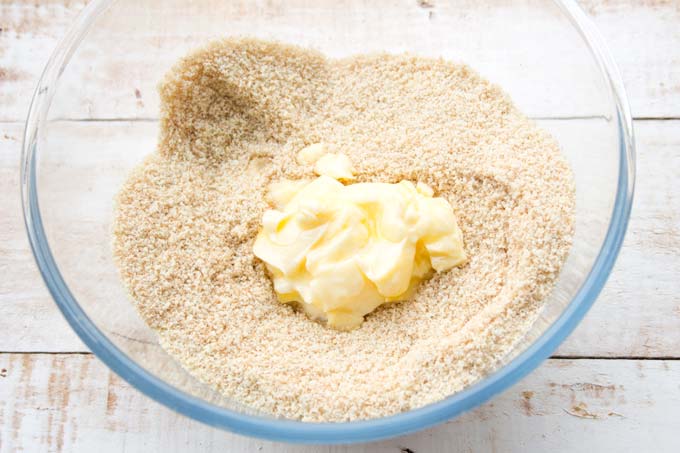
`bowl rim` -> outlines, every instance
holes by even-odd
[[[580,289],[562,313],[535,342],[507,364],[473,385],[440,401],[406,412],[382,418],[340,423],[311,423],[250,415],[214,405],[171,386],[143,368],[113,344],[85,313],[69,290],[53,258],[41,220],[36,183],[36,162],[37,146],[58,79],[74,51],[96,18],[111,4],[113,0],[95,0],[86,6],[50,58],[35,90],[27,117],[22,146],[20,186],[24,220],[31,249],[45,284],[63,315],[86,346],[116,374],[147,396],[184,415],[212,426],[245,435],[269,440],[299,443],[323,443],[327,444],[365,442],[411,433],[441,423],[481,404],[512,385],[533,370],[554,351],[573,330],[595,301],[608,277],[621,247],[627,227],[633,199],[635,174],[635,155],[632,119],[621,76],[602,38],[592,22],[575,2],[568,0],[554,0],[579,32],[589,48],[604,78],[610,85],[612,98],[616,107],[620,158],[617,191],[607,233],[593,265]]]

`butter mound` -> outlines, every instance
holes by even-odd
[[[317,143],[302,150],[298,156],[298,162],[308,164],[316,163],[315,172],[321,176],[313,180],[291,181],[285,179],[269,186],[268,200],[275,206],[264,213],[261,230],[254,243],[254,254],[264,262],[271,275],[278,298],[283,303],[297,302],[311,318],[327,321],[328,326],[341,330],[351,330],[363,323],[363,317],[385,303],[406,300],[414,291],[418,283],[434,270],[440,272],[462,264],[466,261],[462,236],[452,209],[447,201],[433,196],[433,191],[426,184],[403,181],[397,184],[377,183],[361,183],[344,185],[337,179],[354,179],[350,160],[344,155],[324,153],[326,148]]]

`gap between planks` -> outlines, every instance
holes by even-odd
[[[680,356],[653,356],[649,357],[645,356],[607,356],[585,355],[581,356],[559,355],[554,355],[547,358],[546,360],[570,360],[574,361],[579,360],[597,360],[620,361],[680,361]],[[96,355],[90,351],[0,351],[0,355],[89,355]]]
[[[109,118],[58,118],[50,119],[49,122],[97,123],[120,122],[158,122],[159,118],[143,117],[132,117],[128,118],[122,117],[113,117]],[[603,115],[587,115],[585,116],[558,116],[554,117],[536,116],[529,117],[531,120],[540,121],[598,120],[611,120],[611,118]],[[633,116],[633,121],[671,121],[680,120],[680,116],[657,117],[653,116],[643,116],[637,117]],[[0,120],[0,124],[12,125],[25,124],[25,120]]]

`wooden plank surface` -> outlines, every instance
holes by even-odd
[[[84,351],[85,347],[64,320],[52,300],[43,283],[30,250],[23,222],[19,189],[19,148],[23,127],[18,124],[7,124],[0,126],[0,190],[3,195],[0,199],[0,275],[4,276],[0,281],[0,327],[7,335],[0,335],[0,351],[13,351],[17,349],[24,351],[44,350],[49,351]]]
[[[121,50],[120,61],[110,62],[103,60],[97,48],[89,49],[76,68],[79,72],[72,77],[67,71],[61,86],[73,90],[63,102],[62,114],[68,117],[105,118],[128,118],[153,117],[157,115],[156,79],[175,57],[199,42],[188,35],[192,28],[199,36],[210,20],[223,20],[219,14],[207,15],[199,13],[206,10],[253,15],[233,24],[234,32],[253,32],[257,30],[256,14],[270,19],[281,13],[267,2],[244,0],[226,3],[218,0],[205,0],[197,3],[191,11],[183,11],[171,1],[164,2],[165,14],[181,14],[189,18],[182,28],[155,35],[148,13],[130,11],[124,16],[111,19],[94,32],[103,35],[110,34],[112,42],[107,43],[114,49],[133,45],[141,39],[163,49],[163,53],[148,54]],[[599,27],[621,69],[628,91],[633,112],[638,117],[670,117],[680,115],[680,61],[677,50],[680,46],[680,9],[675,1],[651,1],[623,0],[609,1],[588,0],[581,2]],[[37,2],[4,1],[0,6],[0,121],[16,121],[24,119],[37,78],[54,47],[75,15],[84,5],[83,1],[54,0]],[[446,2],[429,1],[433,8],[422,8],[416,0],[404,2],[414,5],[404,10],[403,16],[389,18],[393,21],[413,21],[422,16],[422,30],[408,28],[416,37],[433,27],[440,27],[443,38],[452,30],[436,14],[458,17],[445,8]],[[499,66],[513,64],[494,55],[475,61],[475,47],[461,49],[461,58],[476,63],[475,67],[509,88],[519,80],[496,74]],[[564,109],[563,114],[580,114],[573,102],[585,102],[578,93],[565,93],[558,85],[545,88],[546,106],[554,110]],[[555,48],[541,58],[567,55],[576,44],[564,39],[558,42],[536,42],[529,37],[523,45]],[[274,25],[292,40],[300,37],[291,30],[300,29],[284,21],[300,19],[298,8],[288,16],[274,20]],[[562,75],[568,68],[561,68],[554,78],[565,83],[581,76],[582,70],[576,67],[568,76]],[[546,83],[546,79],[517,88],[515,95],[521,98],[525,89],[540,90]],[[505,10],[497,19],[490,17],[485,27],[497,27],[510,21]],[[475,2],[470,0],[456,10],[474,8]],[[374,11],[368,19],[378,17],[385,12],[384,8]],[[119,34],[112,34],[105,26],[123,28]],[[106,101],[98,102],[97,93],[107,92]],[[320,34],[334,24],[318,24]],[[552,39],[549,32],[551,25],[546,21],[546,39]],[[481,40],[479,44],[488,47],[494,43]],[[493,34],[478,33],[490,40]],[[587,92],[586,96],[597,96],[597,92]],[[523,57],[521,53],[513,54],[515,59]],[[529,112],[550,115],[555,112]],[[150,2],[137,2],[140,7]],[[528,70],[524,78],[532,76]]]
[[[24,119],[37,78],[60,36],[86,2],[75,0],[45,0],[38,2],[0,0],[0,195],[0,244],[0,330],[0,445],[0,451],[114,451],[167,450],[304,452],[309,451],[349,452],[460,451],[680,451],[676,430],[680,404],[680,360],[648,360],[652,358],[680,359],[680,281],[680,198],[673,189],[680,174],[680,121],[667,119],[680,119],[680,2],[651,0],[586,0],[580,2],[598,25],[621,70],[634,114],[638,145],[638,183],[633,214],[623,251],[608,283],[592,311],[556,354],[567,359],[552,359],[504,395],[454,421],[422,433],[383,442],[352,447],[301,447],[257,441],[215,430],[179,416],[136,392],[89,354],[68,354],[86,350],[64,321],[44,288],[29,252],[21,218],[18,191],[18,155]],[[77,96],[65,104],[65,117],[92,119],[110,117],[136,119],[155,117],[154,81],[150,81],[142,66],[130,72],[127,68],[144,60],[138,55],[117,65],[102,66],[107,70],[71,80]],[[408,14],[428,16],[447,13],[444,1],[415,2]],[[103,110],[95,95],[109,89],[115,102]],[[128,141],[145,125],[127,124]],[[185,36],[173,35],[178,48],[193,44]],[[558,99],[564,114],[570,114],[570,100]],[[130,80],[117,84],[122,70]],[[36,351],[50,351],[58,354],[27,354]],[[574,359],[578,357],[605,357],[610,359]],[[266,10],[268,2],[254,2]],[[144,39],[159,40],[151,34]],[[178,13],[169,6],[168,14]]]
[[[680,273],[680,195],[673,189],[680,177],[680,121],[636,121],[635,126],[638,149],[636,192],[628,230],[621,253],[606,285],[591,311],[566,342],[558,349],[557,354],[568,356],[629,357],[680,357],[680,281],[677,277]]]
[[[652,451],[659,453],[680,451],[680,439],[677,435],[677,409],[680,405],[680,362],[657,360],[550,360],[527,378],[490,402],[448,423],[420,433],[370,444],[331,447],[295,446],[256,440],[216,430],[176,414],[142,395],[112,373],[91,355],[17,354],[0,354],[0,452],[27,451],[73,451],[122,452],[153,451],[174,452],[195,451],[218,452],[227,451],[295,453],[324,451],[338,453],[461,452],[550,451],[554,452],[591,451],[639,452]]]

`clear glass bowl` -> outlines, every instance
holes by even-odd
[[[38,266],[55,301],[83,342],[111,369],[148,396],[181,413],[211,425],[252,436],[285,441],[328,443],[367,441],[411,432],[442,422],[476,406],[516,382],[549,356],[581,320],[606,281],[622,242],[630,212],[634,180],[634,154],[631,118],[620,76],[598,33],[574,1],[523,1],[361,0],[234,2],[175,0],[161,1],[95,0],[87,6],[49,60],[32,101],[23,143],[21,187],[27,232]],[[154,86],[177,58],[212,38],[228,35],[251,35],[314,47],[333,57],[375,51],[408,52],[466,62],[490,80],[501,85],[523,111],[555,135],[574,169],[577,189],[576,234],[570,256],[539,320],[497,371],[472,386],[437,403],[391,417],[358,422],[316,424],[271,418],[230,400],[198,382],[165,353],[128,300],[110,256],[112,201],[130,169],[154,150],[157,130],[158,97]]]

